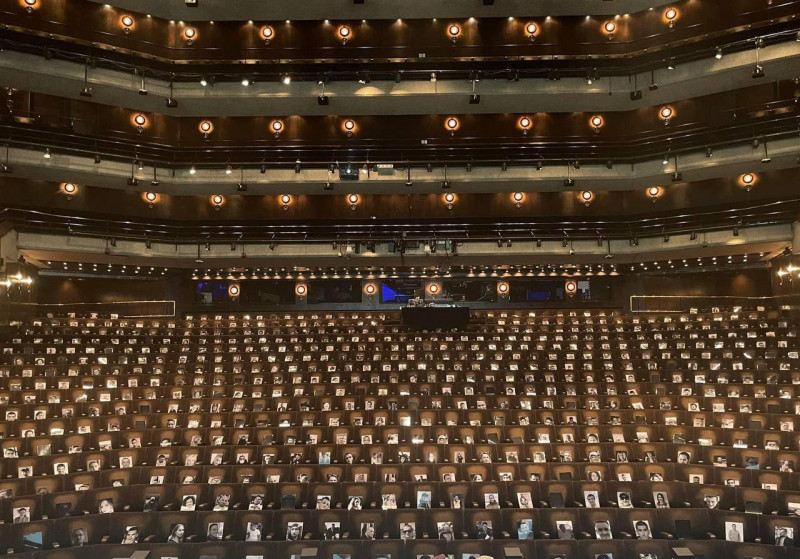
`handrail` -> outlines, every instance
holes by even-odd
[[[17,309],[28,317],[53,315],[65,317],[72,314],[78,317],[93,315],[100,317],[107,317],[113,314],[123,318],[147,318],[176,317],[176,302],[172,300],[138,300],[136,301],[102,302],[86,303],[12,303],[10,307]]]
[[[742,307],[742,310],[754,310],[760,306],[771,310],[775,310],[784,305],[800,305],[800,295],[758,296],[746,296],[724,295],[717,296],[697,295],[630,295],[630,313],[656,312],[675,313],[686,312],[694,308],[707,312],[714,307],[719,307],[728,310],[732,307],[737,306]]]

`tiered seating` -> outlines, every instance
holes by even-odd
[[[429,557],[443,552],[459,559],[485,554],[501,557],[669,557],[685,548],[705,557],[789,557],[800,530],[800,436],[795,430],[800,364],[796,322],[774,311],[625,316],[609,312],[488,311],[476,313],[469,331],[429,333],[406,332],[397,313],[314,313],[261,316],[189,317],[185,319],[44,318],[19,327],[4,343],[0,376],[0,510],[2,551],[76,557],[88,551],[110,559],[147,547],[155,557],[294,556],[318,547],[318,557]]]

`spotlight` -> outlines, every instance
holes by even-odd
[[[301,171],[301,163],[300,159],[297,159],[295,163],[294,169],[296,174],[299,174]]]
[[[722,48],[717,48],[715,52],[715,58],[719,60],[722,59],[723,55],[723,51]]]
[[[226,175],[228,175],[232,174],[232,167],[231,165],[227,165],[225,171]]]
[[[192,165],[189,170],[189,174],[191,175],[195,175],[196,173],[196,167],[193,165]]]
[[[532,126],[532,120],[529,116],[524,116],[519,119],[519,126],[522,130],[523,135],[528,135],[529,131]]]
[[[525,25],[525,29],[527,36],[530,41],[535,41],[536,35],[538,28],[536,24],[531,22]]]
[[[261,165],[260,166],[260,174],[265,174],[267,169],[266,164],[262,161]]]
[[[206,77],[201,77],[200,83],[202,87],[206,87],[208,84],[209,83]]]
[[[762,66],[758,64],[757,64],[752,73],[752,78],[755,79],[761,78],[765,77],[765,72]]]
[[[472,164],[471,162],[467,162],[465,166],[466,173],[467,172],[471,172],[472,170]]]
[[[329,105],[329,97],[325,95],[321,95],[317,97],[318,105],[322,106],[326,106]]]
[[[197,30],[191,27],[187,27],[184,31],[183,35],[185,40],[188,45],[192,45],[197,36]]]
[[[609,40],[613,40],[613,35],[617,28],[616,24],[612,21],[609,21],[605,23],[603,27],[606,33]]]
[[[508,171],[508,165],[507,161],[503,161],[501,167],[501,171],[505,172]]]
[[[94,160],[95,164],[100,164],[102,160],[100,154],[95,154]]]
[[[544,166],[544,162],[540,160],[539,159],[536,163],[536,167],[537,171],[541,171],[542,170]]]
[[[289,85],[291,82],[291,76],[288,74],[287,74],[283,77],[282,81],[284,85]]]
[[[479,104],[480,102],[480,98],[481,98],[479,94],[472,93],[470,96],[469,100],[469,104]]]
[[[130,186],[138,186],[139,181],[138,180],[137,178],[133,177],[129,177],[127,180],[127,185]]]
[[[371,82],[370,72],[359,72],[358,75],[358,82],[363,85],[368,84]]]
[[[662,159],[662,165],[668,165],[669,161],[669,154],[665,154],[663,158]]]
[[[573,187],[575,184],[575,180],[570,177],[563,181],[564,186],[567,187]]]
[[[693,241],[697,240],[697,233],[693,231],[690,234],[690,240]]]
[[[711,158],[713,155],[713,151],[711,147],[709,145],[706,149],[706,158]]]
[[[333,186],[331,182],[329,181],[327,181],[324,186],[324,190],[329,191],[333,190]]]
[[[239,182],[238,184],[237,182],[237,191],[242,192],[246,192],[248,188],[247,184],[243,182]]]
[[[269,45],[274,36],[274,29],[269,26],[265,26],[260,29],[260,34],[266,45]]]
[[[45,148],[45,149],[43,153],[43,158],[50,160],[52,156],[49,148]]]
[[[448,33],[450,36],[453,43],[455,43],[457,40],[461,32],[461,27],[456,24],[451,24],[448,28]]]
[[[633,101],[641,100],[643,96],[643,94],[641,90],[635,90],[630,92],[630,100]]]
[[[443,180],[441,184],[441,188],[444,189],[449,189],[451,186],[449,181],[447,180]]]

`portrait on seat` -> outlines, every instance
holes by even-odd
[[[186,495],[182,498],[180,510],[183,511],[196,511],[196,503],[197,495]]]
[[[223,537],[224,522],[213,522],[208,524],[207,531],[207,541],[221,541]]]
[[[619,508],[633,508],[633,505],[631,501],[631,496],[629,492],[617,492],[617,496],[618,504]]]
[[[455,536],[454,527],[452,522],[444,521],[446,522],[437,522],[437,530],[439,539],[450,541],[455,540]]]
[[[584,491],[584,495],[585,503],[586,508],[599,508],[599,495],[598,491]]]
[[[704,495],[703,500],[706,505],[708,509],[717,509],[720,501],[720,497],[716,495]]]
[[[533,528],[533,519],[522,519],[517,521],[517,539],[522,540],[530,540],[534,539]]]
[[[136,526],[126,526],[125,533],[121,542],[123,544],[135,544],[139,542],[139,528]]]
[[[557,521],[557,535],[558,539],[574,539],[573,525],[572,521],[566,520]]]
[[[613,539],[613,535],[611,529],[611,525],[610,521],[606,520],[594,521],[594,527],[596,539],[601,540],[608,540]]]
[[[361,539],[374,540],[375,538],[375,523],[368,522],[370,523],[361,523]]]
[[[363,498],[360,496],[353,496],[349,498],[348,506],[348,510],[361,510],[362,508]]]
[[[395,494],[383,494],[382,497],[382,510],[392,510],[397,509],[397,502]]]
[[[400,540],[412,540],[416,539],[416,524],[413,522],[405,522],[400,524],[399,528],[400,536]]]
[[[431,508],[431,491],[417,491],[417,509],[427,509]]]
[[[493,531],[492,522],[487,520],[480,520],[476,522],[476,539],[491,540],[493,539]]]
[[[647,540],[652,539],[652,534],[649,521],[645,520],[635,520],[632,522],[636,539],[641,540]]]
[[[325,522],[324,527],[323,540],[336,540],[340,539],[340,522]]]
[[[86,528],[81,527],[72,529],[70,533],[70,540],[71,546],[76,547],[82,546],[88,544],[88,536]]]
[[[186,529],[183,523],[171,524],[169,534],[167,538],[167,543],[183,543],[185,537],[185,533]]]
[[[775,526],[774,530],[775,534],[775,545],[786,547],[794,547],[794,528],[790,526]]]
[[[667,493],[662,491],[653,492],[653,498],[654,504],[657,509],[663,509],[670,508],[669,502],[668,500]]]
[[[299,541],[302,539],[303,531],[303,522],[290,522],[287,524],[286,539],[288,541]]]
[[[531,493],[526,491],[527,492],[517,492],[517,497],[520,510],[521,509],[529,509],[533,508]]]
[[[248,507],[248,510],[263,510],[263,506],[264,496],[263,494],[254,494],[250,496]]]
[[[28,507],[18,507],[12,509],[12,523],[16,524],[21,523],[26,523],[31,521],[30,508]]]
[[[498,493],[484,493],[485,509],[500,509],[499,497]]]
[[[231,496],[230,494],[220,494],[216,496],[213,508],[213,511],[228,511],[229,507]]]
[[[725,521],[725,533],[727,541],[736,542],[740,542],[744,541],[743,538],[744,527],[743,523],[739,522],[731,522]]]

